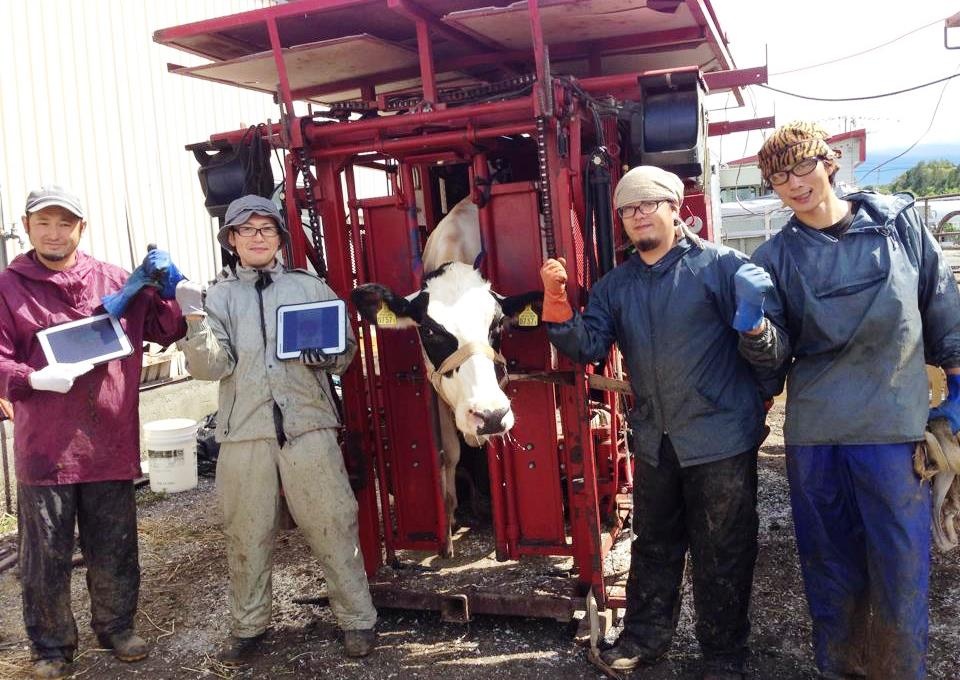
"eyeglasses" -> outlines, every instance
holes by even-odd
[[[241,237],[250,238],[259,233],[264,239],[277,237],[280,233],[279,227],[275,226],[254,227],[249,225],[240,225],[242,226],[233,227],[233,231]]]
[[[618,208],[617,212],[621,218],[632,218],[638,214],[643,215],[649,215],[657,211],[661,203],[671,202],[665,199],[654,201],[643,201],[637,204],[625,206]]]
[[[796,163],[790,168],[772,173],[767,179],[772,186],[778,186],[787,182],[790,174],[799,177],[809,175],[816,167],[819,161],[823,160],[823,157],[817,156],[803,159]]]

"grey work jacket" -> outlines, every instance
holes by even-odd
[[[960,366],[960,294],[938,244],[918,218],[912,196],[860,192],[843,197],[860,205],[850,229],[837,240],[792,218],[779,234],[758,248],[752,259],[770,273],[777,289],[769,296],[764,313],[770,322],[764,334],[754,339],[743,337],[741,344],[744,355],[754,363],[787,377],[785,440],[790,445],[903,443],[921,439],[927,422],[929,391],[924,362],[945,367]]]
[[[738,353],[738,334],[731,326],[736,307],[732,276],[748,258],[733,249],[708,243],[695,245],[685,238],[654,265],[646,265],[636,254],[603,277],[592,289],[585,312],[564,323],[547,325],[549,339],[559,350],[580,364],[604,359],[615,340],[625,359],[637,405],[629,414],[637,456],[657,466],[662,436],[669,436],[682,467],[723,459],[752,449],[759,444],[763,419],[762,398],[751,367]]]
[[[256,284],[260,270],[237,266],[235,273],[225,269],[222,278],[208,289],[205,302],[206,320],[188,322],[187,338],[179,343],[186,357],[188,371],[199,380],[220,380],[216,439],[221,442],[277,439],[272,407],[275,401],[282,413],[284,433],[289,440],[313,429],[339,427],[339,418],[325,372],[305,366],[296,359],[280,360],[276,358],[276,309],[283,305],[336,299],[336,295],[322,280],[310,273],[298,270],[287,271],[278,265],[263,271],[270,275],[271,283],[258,291]],[[356,344],[352,330],[347,326],[347,348],[330,372],[339,374],[346,370],[356,351]]]

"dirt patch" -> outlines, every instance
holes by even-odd
[[[232,674],[211,659],[229,627],[226,605],[226,565],[212,481],[203,480],[197,490],[165,497],[140,492],[140,545],[143,580],[137,626],[154,647],[150,659],[134,665],[121,664],[99,650],[89,627],[89,605],[82,566],[74,571],[73,604],[82,638],[74,678],[335,678],[342,679],[435,678],[466,680],[497,678],[520,680],[601,678],[584,660],[583,649],[573,641],[573,626],[552,621],[482,616],[467,624],[442,624],[438,614],[381,610],[379,646],[372,656],[359,662],[343,659],[334,618],[327,608],[293,603],[294,598],[316,596],[325,590],[321,571],[296,531],[281,533],[275,551],[273,627],[254,666]],[[816,678],[809,641],[810,627],[795,550],[782,447],[782,411],[778,404],[770,414],[771,434],[760,453],[760,549],[754,584],[751,668],[756,679],[799,680]],[[930,679],[949,680],[960,677],[960,556],[934,554],[931,596]],[[24,677],[30,663],[20,612],[20,589],[14,570],[0,574],[0,677]],[[687,578],[680,622],[672,649],[663,662],[643,673],[644,680],[693,680],[699,677],[698,651],[693,632],[692,593]],[[540,561],[532,583],[564,564]],[[624,547],[619,547],[609,562],[612,569],[625,570]],[[478,539],[465,537],[463,547]],[[529,582],[517,577],[518,588]]]

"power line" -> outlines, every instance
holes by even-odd
[[[759,84],[757,86],[785,95],[808,100],[826,102],[845,102],[869,100],[893,96],[913,91],[944,82],[960,76],[960,71],[951,75],[932,81],[911,87],[891,92],[873,95],[844,98],[824,98],[798,94],[779,89],[766,84]]]
[[[929,123],[925,131],[906,149],[899,154],[876,166],[863,175],[866,177],[893,161],[903,156],[919,144],[919,143],[929,132],[932,127],[940,107],[945,92],[950,82],[945,82],[937,101]],[[939,82],[948,81],[954,77],[960,75],[960,65],[956,72],[948,78],[943,79]]]
[[[945,19],[937,19],[937,20],[912,30],[888,41],[855,53],[816,64],[768,74],[772,76],[784,75],[815,68],[835,63],[863,55],[889,45],[917,32],[943,22]]]

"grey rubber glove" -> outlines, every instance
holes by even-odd
[[[317,369],[326,370],[332,368],[335,364],[337,359],[337,355],[328,355],[321,348],[301,349],[300,362],[303,364]]]
[[[203,302],[205,294],[205,287],[201,284],[187,280],[182,280],[177,284],[175,294],[176,300],[181,309],[182,316],[200,315],[205,316]]]
[[[67,393],[72,387],[76,378],[92,370],[94,366],[91,362],[79,362],[77,363],[63,363],[51,364],[30,374],[28,380],[32,388],[39,391],[51,391],[63,394]]]

